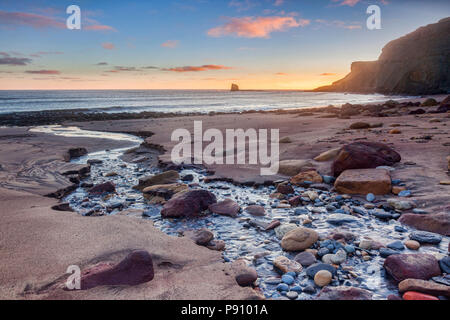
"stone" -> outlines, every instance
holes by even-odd
[[[291,141],[290,137],[284,137],[280,139],[279,142],[281,144],[287,144],[292,143],[292,139]]]
[[[388,199],[387,201],[389,205],[390,206],[396,210],[402,211],[409,210],[413,208],[414,208],[414,204],[412,202],[394,199]]]
[[[175,195],[184,192],[188,192],[189,188],[186,184],[178,183],[162,185],[156,185],[144,188],[142,191],[145,199],[151,203],[158,204],[164,204],[168,200],[169,200]]]
[[[417,241],[422,244],[439,244],[442,240],[442,236],[439,235],[434,233],[423,231],[415,231],[410,234],[410,239],[413,240]]]
[[[253,216],[265,216],[265,211],[264,207],[257,205],[252,205],[247,207],[246,206],[245,210],[247,213]]]
[[[309,160],[285,160],[279,162],[279,168],[278,173],[287,176],[294,176],[296,175],[304,169],[312,169],[313,165],[311,161]]]
[[[403,132],[401,130],[397,129],[393,129],[389,131],[389,134],[400,134]]]
[[[399,290],[401,293],[409,291],[414,291],[427,294],[439,296],[450,296],[450,286],[445,285],[436,283],[432,281],[428,281],[416,279],[407,279],[400,282],[398,286]]]
[[[52,210],[66,212],[74,212],[74,210],[70,207],[70,203],[64,202],[66,203],[62,203],[52,206]]]
[[[101,263],[84,271],[81,276],[81,290],[87,290],[99,286],[113,286],[124,285],[133,286],[151,281],[154,277],[154,269],[151,255],[146,251],[133,251],[124,259],[118,264],[114,265],[107,263]]]
[[[321,270],[315,274],[314,279],[315,284],[320,287],[324,287],[331,283],[333,275],[328,271],[326,270]]]
[[[204,211],[209,208],[210,205],[216,203],[216,199],[215,195],[208,191],[204,190],[195,190],[186,192],[171,199],[164,205],[161,211],[161,216],[165,218],[171,218],[192,217],[197,216]]]
[[[272,230],[276,228],[281,225],[281,222],[278,220],[274,220],[270,222],[265,228],[266,231]]]
[[[321,263],[316,263],[306,268],[306,273],[309,278],[314,279],[316,273],[322,270],[326,270],[330,272],[332,275],[336,275],[337,270],[336,269],[335,267],[329,264]]]
[[[213,240],[209,242],[206,247],[211,250],[218,251],[224,251],[226,247],[226,245],[224,241],[222,240]]]
[[[328,287],[323,288],[315,300],[372,300],[372,293],[369,291],[364,289],[353,287],[342,286],[334,287],[326,286]]]
[[[331,149],[321,154],[314,158],[315,161],[320,162],[325,162],[334,160],[337,157],[341,150],[340,146],[339,148],[337,148]]]
[[[319,237],[317,232],[311,229],[300,227],[292,230],[285,234],[281,242],[281,246],[284,250],[289,251],[302,251],[309,248],[317,241]]]
[[[293,272],[297,274],[301,272],[303,269],[302,265],[295,261],[291,260],[288,258],[284,256],[280,256],[276,258],[275,258],[273,262],[274,267],[280,271],[284,274],[289,272]]]
[[[176,183],[180,178],[178,171],[170,170],[162,173],[158,174],[152,176],[139,179],[139,181],[138,185],[134,186],[133,188],[141,191],[148,187],[155,185],[164,185]]]
[[[367,193],[366,199],[368,202],[372,202],[376,200],[376,198],[374,194],[373,193],[369,193],[368,195]]]
[[[332,214],[327,216],[326,221],[331,224],[336,225],[342,225],[348,223],[353,223],[358,221],[359,220],[355,217],[351,215],[345,214]]]
[[[292,285],[294,283],[295,279],[290,275],[286,274],[282,276],[282,282],[288,284],[288,285]]]
[[[88,152],[86,148],[82,147],[78,147],[76,148],[70,148],[63,156],[64,160],[68,162],[73,159],[76,158],[81,157],[87,154],[88,154]]]
[[[298,254],[294,257],[294,261],[298,262],[299,263],[304,267],[308,267],[316,263],[317,261],[317,260],[314,254],[310,252],[305,251]]]
[[[410,292],[406,292],[403,296],[403,300],[418,300],[422,301],[429,300],[439,300],[438,298],[430,295],[419,293],[420,292],[408,291]]]
[[[289,287],[288,285],[284,283],[280,283],[276,288],[276,290],[281,292],[285,292],[289,291]]]
[[[214,234],[209,230],[205,228],[201,228],[203,229],[196,230],[192,230],[184,231],[183,234],[184,236],[189,238],[193,240],[197,245],[204,246],[208,245],[213,239],[214,238]]]
[[[398,254],[387,257],[384,263],[384,267],[389,275],[391,275],[394,280],[398,282],[408,279],[417,279],[428,280],[433,277],[441,274],[438,261],[433,255],[427,254]]]
[[[321,175],[315,170],[307,170],[309,171],[304,171],[299,173],[295,176],[290,179],[290,182],[294,185],[301,185],[306,182],[318,183],[322,183],[323,179]]]
[[[238,203],[231,199],[226,199],[222,201],[211,205],[210,204],[209,209],[210,211],[217,214],[222,215],[233,217],[236,217],[241,209]]]
[[[399,251],[387,248],[380,248],[380,255],[382,258],[386,258],[392,255],[400,254],[400,252]]]
[[[367,129],[371,127],[372,126],[368,123],[364,122],[358,122],[351,124],[349,128],[353,130],[362,129]]]
[[[345,250],[341,249],[336,252],[336,253],[331,256],[331,262],[336,265],[339,265],[345,262],[347,257]]]
[[[108,182],[104,183],[96,185],[89,190],[89,194],[94,195],[100,195],[108,193],[114,193],[116,190],[115,185],[111,182]]]
[[[439,263],[440,267],[443,273],[445,273],[450,274],[450,257],[448,256],[443,258],[439,261]]]
[[[372,142],[356,142],[344,146],[335,160],[334,160],[332,168],[333,174],[336,178],[343,172],[350,169],[369,169],[381,166],[391,166],[398,162],[401,160],[401,156],[391,148],[384,144]]]
[[[277,186],[277,192],[286,195],[295,193],[293,187],[286,183],[282,183]]]
[[[400,191],[398,195],[400,197],[410,197],[411,195],[411,191],[409,190],[402,190],[404,191]]]
[[[439,234],[446,236],[450,236],[450,213],[439,213],[435,214],[404,214],[400,217],[399,221],[403,224],[415,228],[419,230],[431,232]]]
[[[336,191],[342,194],[367,194],[371,193],[375,195],[384,195],[391,192],[391,179],[388,171],[381,169],[354,169],[345,171],[336,179],[335,186]]]
[[[298,292],[294,291],[290,291],[286,294],[286,298],[287,297],[292,300],[294,300],[298,298]]]
[[[393,186],[392,188],[392,192],[394,195],[398,195],[401,192],[406,190],[406,188],[405,187],[397,186]]]
[[[420,243],[416,241],[412,240],[406,240],[408,241],[404,241],[406,242],[404,243],[407,248],[411,250],[419,250],[420,246]]]
[[[421,105],[425,107],[435,106],[439,104],[438,103],[434,98],[428,98],[428,99],[424,101]]]
[[[280,240],[290,231],[296,229],[298,226],[295,224],[281,224],[279,227],[275,228],[275,233],[276,237]]]
[[[302,203],[301,196],[294,196],[296,197],[292,197],[288,199],[289,204],[293,207],[297,207],[298,206]]]
[[[239,286],[245,287],[253,285],[253,283],[257,280],[258,276],[256,270],[248,266],[246,262],[242,259],[238,259],[232,263],[232,269],[234,273],[236,282],[237,282]]]
[[[402,242],[400,241],[395,241],[387,245],[387,249],[388,248],[395,250],[404,250],[405,248]]]

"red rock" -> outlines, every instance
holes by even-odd
[[[338,287],[327,287],[323,288],[315,300],[372,300],[372,293],[367,290],[354,287],[340,286]]]
[[[392,295],[388,295],[387,300],[394,301],[403,300],[402,298],[396,295],[390,294]]]
[[[212,240],[209,244],[208,242],[207,248],[211,250],[218,251],[224,251],[226,246],[225,242],[222,240]]]
[[[282,224],[281,223],[279,220],[275,220],[273,221],[264,229],[268,231],[274,229]]]
[[[167,218],[194,217],[197,216],[211,205],[217,202],[215,195],[208,191],[204,190],[194,190],[182,194],[173,198],[166,203],[163,208],[161,212],[162,217]]]
[[[201,228],[203,229],[195,230],[190,230],[183,232],[183,235],[193,240],[197,245],[204,246],[208,245],[213,239],[214,238],[214,234],[209,230],[205,228]]]
[[[105,182],[107,183],[100,184],[95,186],[89,190],[89,193],[95,195],[100,195],[106,193],[112,193],[116,191],[115,186],[112,182]]]
[[[64,155],[64,159],[65,161],[69,161],[74,158],[80,157],[85,155],[89,152],[85,149],[87,148],[79,147],[77,148],[72,148],[67,151]]]
[[[209,206],[209,210],[214,213],[221,215],[229,216],[232,217],[236,217],[240,211],[240,207],[236,202],[231,199],[224,199],[226,200],[211,205]]]
[[[335,186],[336,191],[342,194],[361,194],[365,195],[371,193],[377,195],[384,195],[391,192],[391,178],[387,170],[379,169],[351,169],[343,172],[337,179],[334,186]]]
[[[395,281],[400,282],[407,279],[418,279],[427,280],[441,274],[441,272],[438,261],[433,255],[427,254],[398,254],[387,257],[384,263],[384,267],[388,273],[392,276]]]
[[[289,204],[293,207],[296,207],[300,205],[302,201],[301,198],[301,196],[297,196],[293,197],[288,200]]]
[[[257,205],[251,205],[246,208],[245,211],[251,215],[256,216],[263,216],[265,215],[265,211],[264,207]]]
[[[101,263],[84,271],[81,278],[81,290],[87,290],[98,286],[111,285],[127,285],[129,286],[141,284],[153,280],[154,276],[153,262],[150,254],[146,251],[132,251],[126,258],[116,265],[112,265],[107,263]]]
[[[446,236],[450,236],[450,213],[438,213],[436,214],[404,214],[400,217],[399,221],[403,224],[410,226],[422,231],[426,231],[440,234]]]
[[[416,279],[407,279],[399,283],[398,287],[400,292],[407,292],[411,291],[423,293],[432,295],[441,296],[445,296],[450,297],[450,286],[448,286],[434,282],[435,281],[428,281]]]
[[[419,293],[420,292],[409,291],[404,294],[403,297],[404,300],[423,300],[421,301],[428,300],[439,300],[438,298],[430,295]]]
[[[285,183],[282,183],[277,186],[277,192],[283,194],[287,195],[288,194],[293,194],[294,192],[294,191],[293,187]]]
[[[241,260],[237,260],[232,263],[232,269],[235,275],[236,282],[241,286],[243,287],[250,286],[257,280],[258,276],[256,270],[248,266],[247,265],[245,261]]]
[[[309,170],[307,171],[301,172],[299,173],[295,176],[291,178],[290,182],[295,185],[300,185],[302,184],[306,181],[314,183],[322,183],[323,179],[321,175],[315,170]]]
[[[332,170],[335,177],[337,177],[346,170],[351,169],[364,169],[375,168],[379,166],[391,166],[396,163],[401,161],[401,156],[391,148],[385,144],[372,142],[357,142],[344,146],[338,156],[333,163]]]

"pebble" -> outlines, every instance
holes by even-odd
[[[410,197],[411,195],[411,191],[407,190],[405,190],[401,191],[398,195],[400,197]]]
[[[301,293],[303,290],[300,286],[296,285],[298,286],[294,286],[289,290],[294,291],[298,293]]]
[[[294,283],[295,279],[290,275],[285,274],[285,275],[282,276],[282,282],[288,285],[292,285]]]
[[[368,195],[367,193],[366,199],[368,202],[372,202],[375,201],[376,198],[374,194],[370,193]]]
[[[287,291],[289,290],[289,286],[287,284],[283,283],[282,283],[280,284],[276,287],[277,292],[278,291]]]
[[[422,244],[422,243],[429,244],[439,244],[442,240],[442,236],[430,232],[422,231],[415,231],[410,235],[410,239],[413,240],[417,241]]]
[[[290,299],[293,300],[297,299],[298,297],[298,293],[294,291],[289,291],[286,296]]]
[[[329,271],[325,270],[321,270],[317,272],[314,277],[314,281],[317,286],[322,287],[326,286],[331,283],[332,278],[332,274]]]
[[[394,242],[393,242],[387,245],[388,248],[396,250],[404,250],[405,248],[402,242],[400,241],[396,241]]]
[[[411,250],[418,250],[420,247],[420,243],[416,241],[412,240],[406,240],[408,241],[404,241],[406,242],[404,243],[407,248]]]
[[[309,294],[313,294],[317,291],[316,290],[313,286],[309,285],[307,285],[307,286],[303,288],[303,292]]]
[[[386,258],[392,255],[401,254],[396,250],[391,249],[387,248],[381,248],[380,251],[380,256],[384,258]]]

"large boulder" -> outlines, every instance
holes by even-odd
[[[385,144],[373,142],[356,142],[344,146],[333,163],[332,170],[335,177],[337,177],[346,170],[353,169],[369,169],[381,166],[391,166],[401,161],[401,156],[391,148]]]
[[[335,188],[337,192],[344,194],[361,194],[365,195],[371,193],[377,195],[384,195],[390,193],[392,188],[391,182],[391,178],[388,171],[383,169],[353,169],[344,171],[335,182]]]
[[[403,224],[413,227],[419,230],[431,232],[440,234],[446,236],[450,236],[450,213],[438,213],[436,214],[404,214],[400,217],[399,221]]]
[[[154,277],[154,271],[152,257],[147,251],[132,251],[126,258],[116,265],[114,265],[107,263],[101,263],[84,271],[81,277],[81,289],[84,290],[90,289],[98,286],[111,285],[126,285],[131,286],[151,281]]]
[[[432,295],[437,295],[450,296],[450,286],[448,286],[431,281],[428,281],[416,279],[406,279],[399,283],[398,288],[399,286],[399,292],[404,293],[402,292],[414,291]]]
[[[217,202],[215,195],[208,191],[204,190],[194,190],[182,194],[175,197],[168,201],[164,206],[161,212],[162,217],[167,218],[193,217],[197,216],[204,211],[211,205]]]
[[[341,286],[336,287],[327,287],[323,288],[315,300],[372,300],[372,293],[369,291],[364,289],[353,287]]]
[[[229,216],[232,217],[236,217],[241,209],[238,203],[237,203],[231,199],[224,199],[226,200],[211,205],[209,206],[209,210],[214,213],[221,215]]]
[[[171,170],[162,173],[147,177],[139,179],[139,181],[138,185],[134,186],[133,188],[141,191],[148,187],[156,185],[164,185],[176,183],[180,178],[178,171]]]
[[[107,183],[104,183],[96,185],[89,190],[89,193],[92,195],[100,195],[108,193],[112,193],[116,191],[116,189],[114,183],[110,182],[105,182]]]
[[[433,277],[440,275],[441,272],[438,261],[433,255],[427,254],[398,254],[387,257],[384,263],[384,267],[389,275],[390,274],[395,281],[400,282],[407,279],[415,279],[428,280]]]
[[[282,239],[281,244],[282,248],[287,251],[302,251],[309,248],[318,240],[319,236],[317,232],[311,229],[299,227],[286,233]]]

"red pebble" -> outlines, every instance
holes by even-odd
[[[409,291],[404,294],[403,297],[404,300],[439,300],[438,298],[433,296],[417,292],[413,291]]]

